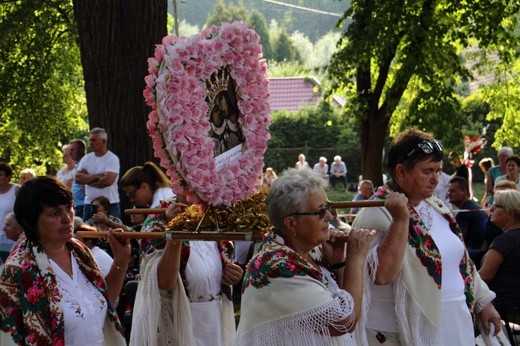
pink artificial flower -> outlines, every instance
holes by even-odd
[[[263,168],[262,158],[266,148],[266,142],[269,137],[267,127],[270,123],[269,106],[266,100],[267,96],[266,62],[257,60],[261,53],[258,35],[240,22],[222,24],[220,28],[214,26],[204,30],[201,34],[188,38],[178,38],[171,36],[163,39],[163,46],[157,46],[154,58],[149,59],[149,75],[146,80],[147,88],[143,93],[148,105],[161,111],[149,116],[147,126],[153,141],[155,155],[160,157],[162,166],[165,167],[175,190],[184,194],[193,202],[200,201],[214,205],[221,204],[229,205],[251,193],[256,178]],[[206,94],[205,80],[222,67],[228,67],[237,87],[238,104],[241,114],[239,119],[246,141],[242,157],[226,164],[217,174],[213,156],[214,140],[208,137],[210,126],[207,115],[208,105],[205,100]],[[167,137],[165,146],[161,133]],[[161,60],[163,65],[159,71]]]

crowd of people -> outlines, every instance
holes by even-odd
[[[93,345],[324,345],[449,345],[475,345],[475,331],[491,338],[502,330],[501,318],[511,306],[520,306],[519,258],[520,224],[519,157],[506,147],[499,151],[499,166],[486,166],[486,199],[483,206],[472,199],[469,180],[456,174],[449,178],[445,197],[435,193],[441,177],[444,148],[432,135],[412,128],[395,138],[388,153],[388,181],[376,189],[370,180],[360,180],[355,200],[383,200],[384,207],[352,208],[351,226],[339,221],[327,198],[326,187],[347,186],[345,162],[337,155],[329,166],[324,156],[312,168],[301,153],[295,166],[278,175],[268,166],[261,183],[268,188],[266,206],[272,228],[245,261],[236,260],[233,241],[189,241],[156,239],[126,240],[113,235],[117,232],[160,231],[190,205],[172,192],[170,180],[158,166],[150,161],[121,173],[117,156],[108,150],[106,130],[96,127],[89,132],[90,154],[81,140],[74,140],[62,147],[64,167],[54,176],[34,176],[20,185],[10,181],[14,172],[7,163],[0,163],[0,223],[4,231],[0,243],[0,344],[79,344],[87,340]],[[121,220],[119,188],[131,204],[139,208],[166,208],[165,214],[151,214],[126,226]],[[125,332],[120,318],[130,307],[122,291],[127,282],[135,284],[131,329]],[[77,238],[75,231],[108,231],[107,240]],[[233,298],[240,295],[240,317],[236,326]],[[241,292],[232,290],[241,282]]]

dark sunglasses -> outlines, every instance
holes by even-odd
[[[425,154],[430,154],[434,152],[435,151],[442,152],[443,148],[442,143],[438,140],[426,141],[426,140],[417,144],[417,147],[413,148],[410,152],[409,151],[405,158],[407,159],[408,158],[414,154],[420,149]]]
[[[313,212],[298,212],[292,213],[286,216],[303,215],[318,215],[320,219],[323,219],[325,216],[327,212],[331,212],[332,206],[331,207],[331,202],[327,202],[319,211]]]

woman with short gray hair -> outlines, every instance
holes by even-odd
[[[263,241],[257,254],[249,263],[244,280],[240,322],[235,341],[236,345],[356,345],[351,334],[361,313],[363,285],[363,269],[368,248],[374,233],[364,230],[352,230],[347,241],[349,251],[345,254],[345,243],[337,240],[344,233],[329,228],[329,222],[332,218],[331,207],[324,190],[326,183],[319,174],[312,170],[288,169],[276,180],[266,196],[267,212],[274,229]],[[311,257],[310,253],[316,246],[321,246],[323,256],[321,260]],[[331,272],[335,274],[337,281],[332,277]]]

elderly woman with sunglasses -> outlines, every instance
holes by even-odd
[[[370,298],[368,315],[361,318],[366,324],[365,334],[360,336],[367,344],[376,345],[382,343],[394,345],[475,345],[474,329],[472,316],[476,315],[482,322],[484,332],[488,334],[492,323],[496,334],[500,329],[500,317],[491,303],[495,296],[480,277],[469,257],[464,245],[461,232],[451,213],[434,193],[442,167],[443,149],[440,143],[430,135],[416,129],[409,129],[400,134],[391,145],[388,156],[388,170],[393,178],[385,185],[377,190],[374,199],[385,199],[396,194],[403,196],[400,213],[391,214],[383,208],[364,208],[356,218],[352,227],[368,227],[378,230],[368,256],[366,293]]]
[[[362,274],[368,248],[374,232],[363,230],[352,230],[347,241],[348,251],[345,258],[345,243],[337,240],[344,233],[329,227],[329,221],[333,218],[324,190],[326,182],[316,171],[288,169],[273,184],[267,195],[267,212],[274,229],[263,241],[258,252],[248,264],[244,281],[240,320],[235,345],[310,345],[355,344],[351,334],[360,315],[363,286]],[[312,258],[310,252],[318,245],[322,246],[323,259]]]

